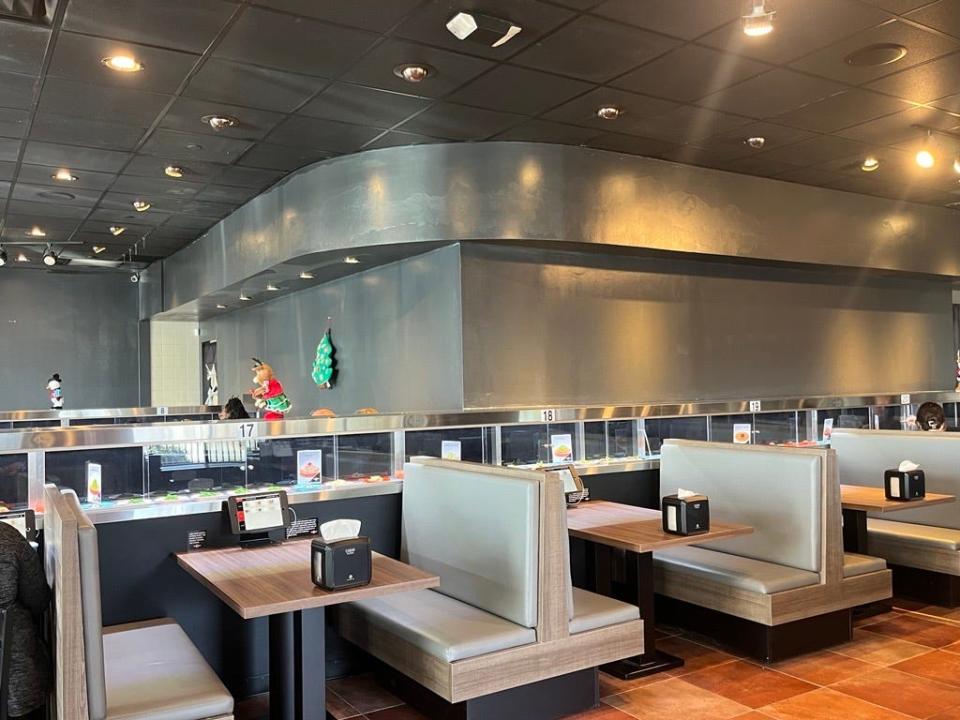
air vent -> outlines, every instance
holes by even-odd
[[[47,0],[0,0],[0,19],[10,19],[45,25],[49,24],[49,20],[52,15],[52,3]]]
[[[880,43],[861,48],[846,56],[845,61],[848,65],[864,67],[887,65],[899,61],[907,54],[907,48],[899,44],[887,43]]]

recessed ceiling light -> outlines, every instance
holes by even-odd
[[[43,264],[49,267],[56,265],[57,261],[57,255],[49,245],[44,252],[42,258]]]
[[[252,299],[251,298],[247,296],[242,292],[241,293],[238,299],[241,301],[249,301]]]
[[[751,9],[750,13],[742,17],[744,34],[751,37],[756,37],[766,35],[773,31],[773,18],[775,11],[767,11],[765,5],[765,0],[752,0]]]
[[[765,138],[761,136],[753,136],[751,137],[745,138],[744,143],[750,147],[754,149],[762,149],[765,144]]]
[[[266,290],[271,292],[275,292],[280,290],[280,288],[271,283],[267,285]]]
[[[8,256],[6,251],[0,246],[0,268],[6,265],[8,260]]]
[[[47,233],[39,227],[34,225],[26,234],[32,237],[45,237]]]
[[[184,173],[183,168],[179,166],[170,165],[165,167],[164,171],[167,176],[175,178],[182,178]]]
[[[344,263],[349,264],[359,264],[360,260],[354,256],[346,256],[343,260]]]
[[[845,56],[845,63],[852,66],[866,67],[887,65],[899,61],[908,53],[907,48],[901,45],[892,43],[882,43],[870,45],[856,50]]]
[[[599,108],[596,112],[597,117],[604,120],[613,120],[617,119],[623,115],[623,111],[619,108],[615,106],[604,106]]]
[[[59,169],[56,173],[51,176],[54,180],[65,182],[73,182],[78,180],[78,178],[71,174],[70,170],[66,169]]]
[[[128,55],[116,55],[102,58],[101,63],[107,67],[115,71],[129,73],[138,72],[144,69],[144,65],[134,58]]]
[[[394,74],[409,83],[418,83],[423,81],[431,74],[432,70],[429,66],[421,64],[403,64],[394,67]]]
[[[145,212],[151,208],[151,203],[141,200],[135,200],[132,204],[134,208],[137,212]]]
[[[931,152],[925,148],[917,152],[915,159],[918,166],[925,169],[932,168],[935,164],[935,158]]]
[[[863,161],[861,165],[861,170],[865,172],[874,172],[879,168],[880,162],[876,157],[872,156],[867,156]]]
[[[92,248],[93,253],[98,255],[106,251],[107,248],[104,246],[94,245]]]
[[[956,173],[960,174],[960,155],[959,155],[955,157],[953,164],[953,168]]]
[[[218,309],[225,309],[228,307],[224,304],[217,304],[216,307]]]
[[[301,278],[299,279],[307,280],[314,279],[314,273],[305,271],[300,273],[299,277]]]
[[[22,252],[21,252],[17,255],[16,260],[16,262],[21,263],[27,263],[30,261],[29,260],[26,255]]]
[[[109,226],[109,232],[114,236],[118,236],[125,232],[126,228],[123,226]]]
[[[217,131],[236,126],[239,124],[239,120],[231,116],[215,114],[206,115],[201,118],[201,121],[207,124],[212,128]]]
[[[187,148],[186,149],[194,151],[203,149],[203,145],[202,144],[194,143],[190,143],[185,146]]]

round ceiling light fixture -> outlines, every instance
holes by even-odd
[[[174,178],[182,178],[184,174],[184,171],[182,167],[173,165],[170,165],[165,167],[164,171],[167,176]]]
[[[915,155],[915,161],[918,166],[924,169],[931,169],[935,164],[935,158],[929,148],[932,140],[932,131],[927,130],[926,134],[926,138],[922,147]]]
[[[241,293],[238,299],[241,301],[249,301],[252,299],[242,292]]]
[[[616,120],[624,114],[623,110],[616,106],[603,106],[598,108],[596,112],[597,117],[603,120]]]
[[[905,46],[893,43],[879,43],[860,48],[852,52],[845,57],[844,62],[848,65],[860,67],[867,67],[888,65],[901,60],[908,52]]]
[[[114,236],[118,236],[126,231],[126,227],[122,226],[109,226],[109,232]]]
[[[137,212],[145,212],[151,208],[151,203],[141,200],[136,200],[131,204]]]
[[[422,64],[410,63],[412,64],[402,64],[395,67],[393,71],[395,75],[407,82],[412,83],[419,83],[425,80],[432,72],[432,67]]]
[[[122,55],[109,56],[101,59],[101,63],[109,69],[119,72],[130,73],[139,72],[144,69],[144,65],[133,57],[128,55]]]
[[[8,256],[6,250],[0,247],[0,268],[6,265],[8,261]]]
[[[744,139],[744,143],[750,147],[754,149],[762,149],[766,142],[764,137],[760,136],[752,136]]]
[[[355,256],[347,256],[342,259],[345,264],[350,264],[352,265],[360,263],[360,260]]]
[[[280,290],[281,289],[277,286],[271,283],[266,286],[266,291],[272,292],[276,292]]]
[[[94,245],[93,247],[92,245],[92,250],[95,255],[98,255],[106,251],[107,247],[99,245]]]
[[[69,169],[58,169],[56,173],[51,176],[52,179],[63,182],[74,182],[78,180],[78,177],[73,175],[72,174]]]
[[[957,155],[954,160],[953,164],[953,168],[956,173],[960,174],[960,155]]]
[[[56,265],[57,261],[57,255],[50,246],[47,246],[42,258],[43,264],[49,267]]]
[[[880,167],[880,163],[879,159],[873,156],[867,156],[863,161],[860,167],[862,171],[867,172],[872,172],[876,171]]]
[[[750,13],[746,15],[742,16],[743,26],[743,33],[750,37],[757,37],[770,34],[774,30],[773,20],[776,11],[767,11],[765,4],[765,0],[752,0]]]
[[[217,131],[220,131],[235,126],[239,124],[239,120],[232,116],[216,114],[209,115],[201,116],[201,121]]]
[[[35,237],[46,237],[46,232],[42,230],[39,226],[33,226],[27,233],[28,236]]]
[[[225,309],[228,307],[224,304],[218,303],[216,306],[217,309]]]
[[[28,257],[22,252],[19,252],[16,258],[16,262],[21,263],[26,263],[30,262]]]

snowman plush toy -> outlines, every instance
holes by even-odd
[[[51,409],[63,409],[63,394],[61,377],[58,373],[54,373],[47,383],[47,389],[51,405]]]

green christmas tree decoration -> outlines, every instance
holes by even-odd
[[[335,378],[336,372],[335,348],[332,342],[331,330],[327,329],[318,345],[312,369],[312,377],[317,386],[322,389],[332,388]]]

